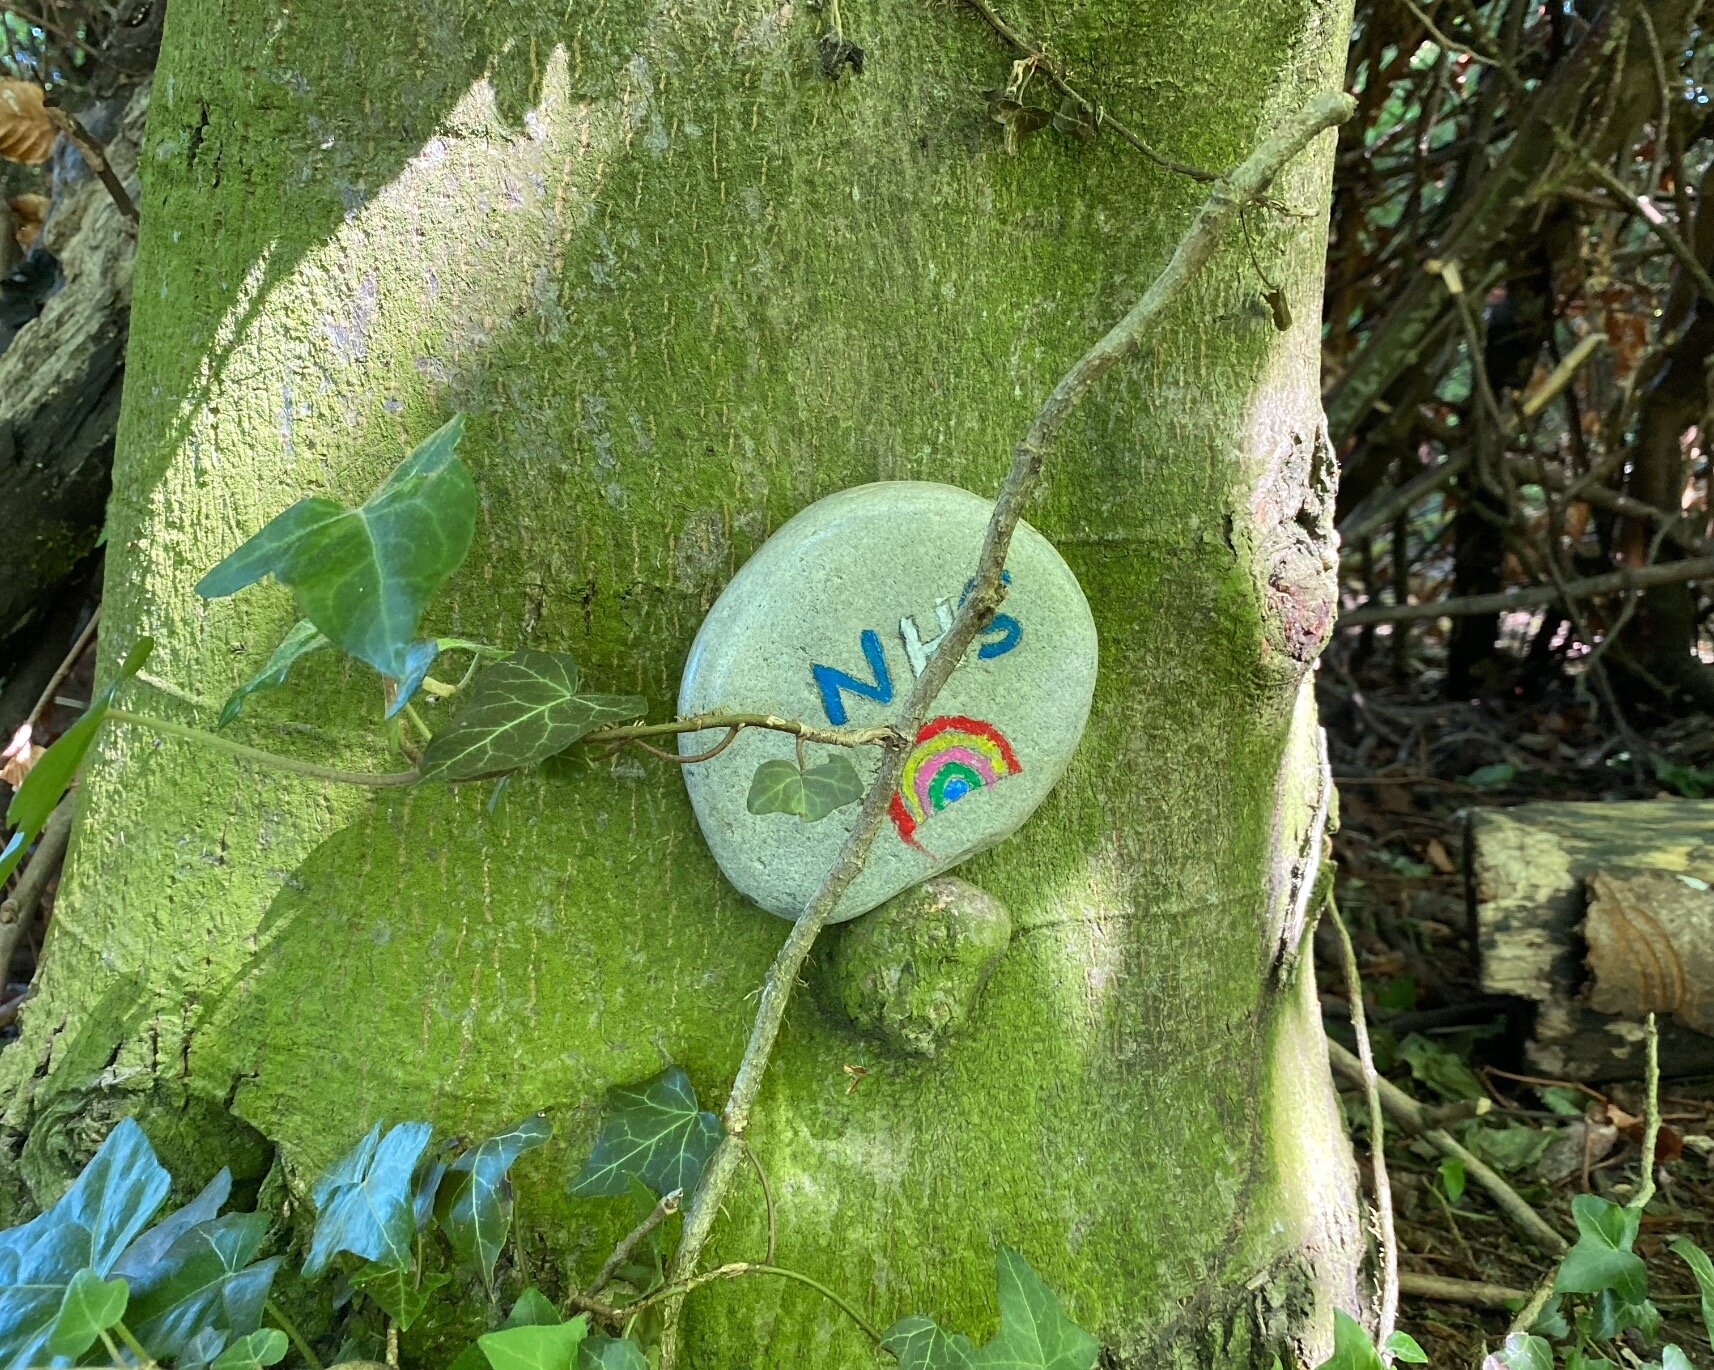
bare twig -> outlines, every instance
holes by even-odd
[[[1527,1302],[1531,1296],[1528,1291],[1486,1282],[1472,1281],[1411,1272],[1400,1272],[1400,1292],[1406,1296],[1460,1304],[1471,1307],[1511,1312]]]
[[[99,604],[69,650],[47,682],[25,720],[23,726],[33,728],[53,699],[58,688],[78,662],[98,629],[101,610]]]
[[[759,1156],[753,1147],[745,1140],[744,1150],[755,1171],[765,1202],[767,1226],[767,1248],[765,1263],[770,1265],[774,1264],[776,1253],[776,1214],[772,1190]]]
[[[566,1300],[573,1310],[587,1313],[611,1326],[620,1326],[634,1316],[662,1303],[672,1306],[695,1289],[714,1282],[751,1275],[766,1275],[793,1281],[816,1291],[846,1313],[874,1343],[879,1344],[883,1335],[845,1299],[822,1283],[798,1271],[762,1263],[732,1262],[691,1277],[673,1281],[641,1299],[623,1306],[609,1305],[588,1297],[574,1294]]]
[[[769,714],[755,713],[708,713],[656,724],[627,724],[604,727],[587,734],[583,740],[591,744],[634,742],[639,739],[672,736],[690,733],[753,728],[788,733],[806,742],[847,747],[878,745],[901,741],[901,733],[892,725],[844,729],[822,728]]]
[[[1385,1128],[1378,1083],[1366,1021],[1361,978],[1352,941],[1330,890],[1325,907],[1340,942],[1353,1031],[1356,1037],[1363,1084],[1369,1111],[1369,1142],[1374,1184],[1382,1274],[1376,1344],[1384,1344],[1395,1328],[1400,1287],[1390,1185],[1385,1156]]]
[[[102,182],[123,218],[134,227],[139,221],[138,211],[123,182],[111,166],[101,145],[70,112],[58,103],[55,95],[50,93],[44,97],[44,110],[56,129],[74,145],[90,168]]]
[[[586,1297],[592,1299],[600,1293],[623,1266],[637,1246],[667,1218],[678,1211],[683,1193],[682,1189],[676,1189],[663,1197],[639,1223],[620,1239],[586,1292]]]
[[[1638,1190],[1627,1206],[1642,1213],[1657,1190],[1654,1173],[1659,1130],[1661,1121],[1659,1103],[1659,1054],[1658,1029],[1654,1012],[1647,1015],[1645,1031],[1646,1061],[1646,1094],[1644,1135],[1641,1148],[1641,1172]]]
[[[1215,173],[1178,160],[1157,151],[1101,106],[1087,99],[1069,84],[1058,64],[1051,57],[995,12],[985,0],[966,0],[996,33],[1030,61],[1061,93],[1077,103],[1079,107],[1093,113],[1097,128],[1108,127],[1147,159],[1168,170],[1203,183],[1212,183],[1217,179]]]
[[[1570,1245],[1496,1172],[1443,1129],[1429,1126],[1417,1101],[1382,1076],[1375,1077],[1380,1100],[1388,1115],[1404,1129],[1422,1137],[1444,1155],[1455,1158],[1464,1165],[1467,1177],[1485,1191],[1518,1229],[1550,1255],[1562,1255]],[[1332,1065],[1342,1076],[1361,1087],[1367,1083],[1360,1059],[1335,1041],[1327,1042]]]
[[[70,796],[62,799],[46,821],[36,843],[35,850],[19,877],[12,893],[0,903],[0,990],[5,985],[14,952],[30,927],[49,880],[58,869],[68,844],[74,805]]]
[[[1243,207],[1265,191],[1281,168],[1321,133],[1349,117],[1356,105],[1350,95],[1324,94],[1288,120],[1241,165],[1218,181],[1167,265],[1132,309],[1069,370],[1049,395],[1016,448],[1012,466],[996,500],[971,589],[911,693],[897,726],[898,737],[884,743],[883,759],[853,827],[829,873],[792,928],[767,974],[752,1031],[721,1119],[725,1136],[708,1164],[690,1204],[673,1268],[674,1281],[683,1282],[693,1273],[742,1155],[738,1143],[745,1133],[795,984],[813,945],[867,861],[909,754],[903,739],[915,737],[936,697],[1005,596],[1001,575],[1013,534],[1039,478],[1047,452],[1076,408],[1100,379],[1136,352],[1214,254]],[[679,1349],[679,1297],[664,1308],[661,1370],[677,1370]]]
[[[1366,624],[1398,622],[1515,610],[1559,602],[1566,596],[1581,598],[1608,593],[1638,590],[1695,579],[1714,577],[1714,556],[1624,569],[1609,573],[1563,582],[1563,586],[1537,585],[1508,591],[1419,604],[1368,604],[1340,615],[1339,626],[1349,628]]]

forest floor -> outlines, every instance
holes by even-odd
[[[1353,665],[1353,654],[1334,647],[1322,664],[1321,704],[1339,796],[1339,829],[1333,838],[1339,904],[1356,945],[1378,1068],[1428,1107],[1484,1114],[1450,1126],[1463,1142],[1499,1170],[1548,1223],[1572,1239],[1571,1200],[1586,1191],[1623,1203],[1636,1189],[1645,1094],[1642,1082],[1526,1082],[1522,1050],[1529,1019],[1516,1002],[1482,992],[1465,871],[1467,815],[1475,808],[1539,801],[1592,801],[1714,795],[1714,718],[1651,715],[1623,700],[1628,722],[1658,761],[1640,775],[1618,748],[1613,721],[1563,680],[1525,699],[1447,702],[1432,671],[1418,667],[1400,682],[1384,660]],[[1552,1271],[1555,1261],[1531,1245],[1479,1187],[1442,1174],[1440,1152],[1391,1128],[1386,1143],[1402,1271],[1531,1291]],[[1666,1246],[1677,1235],[1714,1248],[1714,1079],[1662,1079],[1659,1191],[1644,1213],[1637,1248],[1648,1264],[1651,1296],[1663,1314],[1662,1341],[1679,1343],[1697,1364],[1709,1364],[1709,1347],[1690,1271]],[[1398,1319],[1438,1365],[1475,1365],[1505,1340],[1509,1311],[1405,1294]],[[1324,1016],[1334,1039],[1354,1044],[1340,958],[1325,922],[1316,943]],[[1366,1161],[1366,1104],[1360,1092],[1345,1088],[1341,1099]]]

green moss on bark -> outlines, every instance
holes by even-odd
[[[977,92],[1006,80],[1010,57],[970,11],[912,0],[841,7],[866,73],[830,85],[817,72],[823,11],[787,4],[500,3],[302,0],[275,23],[205,0],[175,0],[153,107],[128,385],[111,517],[106,651],[145,630],[161,642],[154,669],[201,705],[163,696],[161,710],[205,721],[292,621],[275,590],[208,606],[190,592],[201,571],[300,492],[358,498],[453,407],[473,413],[464,450],[484,499],[475,555],[430,617],[431,629],[573,651],[590,682],[670,707],[685,649],[722,583],[771,530],[812,499],[866,479],[927,478],[993,490],[1039,398],[1162,265],[1201,195],[1109,138],[1085,145],[1043,135],[1008,158]],[[1299,830],[1314,780],[1287,746],[1298,673],[1274,657],[1259,550],[1303,494],[1289,462],[1316,431],[1320,218],[1258,221],[1259,248],[1303,324],[1275,333],[1238,245],[1223,254],[1150,354],[1102,389],[1068,434],[1030,519],[1058,544],[1089,593],[1104,649],[1090,732],[1064,783],[1022,833],[962,872],[1005,901],[1017,929],[967,1033],[931,1063],[885,1060],[806,999],[795,1004],[752,1133],[779,1200],[781,1258],[850,1293],[878,1323],[920,1308],[976,1332],[991,1324],[994,1244],[1019,1247],[1123,1364],[1142,1364],[1186,1298],[1294,1260],[1348,1282],[1353,1238],[1324,1219],[1351,1199],[1311,999],[1270,980],[1280,833]],[[92,775],[40,994],[0,1068],[14,1138],[108,1071],[232,1111],[303,1178],[385,1114],[472,1135],[547,1107],[564,1145],[520,1168],[521,1274],[553,1283],[588,1277],[625,1219],[565,1191],[604,1089],[681,1061],[707,1100],[725,1092],[783,924],[743,903],[718,877],[672,770],[648,761],[568,761],[513,787],[494,815],[477,790],[338,794],[129,731],[106,740]],[[1011,16],[1090,71],[1090,89],[1175,154],[1220,167],[1341,71],[1346,6],[1300,0],[1071,6],[1030,2]],[[699,1291],[690,1314],[693,1365],[872,1363],[846,1321],[796,1287],[756,1279]],[[322,660],[239,725],[254,740],[348,766],[385,766],[372,679]],[[740,1195],[714,1241],[718,1259],[762,1250],[762,1204]],[[1281,178],[1288,202],[1324,209],[1330,141]],[[89,1070],[59,1052],[65,1032],[102,1046]],[[1252,1339],[1211,1364],[1267,1365]]]

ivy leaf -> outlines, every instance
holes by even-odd
[[[1332,1356],[1316,1370],[1385,1370],[1385,1365],[1366,1330],[1342,1310],[1335,1308],[1334,1313],[1334,1347]]]
[[[218,1217],[187,1230],[169,1246],[155,1266],[132,1290],[131,1329],[157,1359],[177,1359],[200,1332],[212,1327],[230,1336],[245,1336],[259,1328],[264,1306],[282,1258],[274,1257],[251,1264],[271,1225],[266,1213],[238,1213]]]
[[[1384,1341],[1381,1350],[1391,1354],[1396,1361],[1414,1364],[1427,1364],[1429,1358],[1414,1338],[1406,1332],[1396,1330]]]
[[[106,1281],[92,1269],[86,1268],[75,1274],[66,1288],[54,1329],[46,1347],[50,1355],[56,1357],[78,1357],[91,1348],[100,1336],[123,1318],[128,1300],[128,1286],[122,1278]]]
[[[239,716],[248,698],[254,694],[278,688],[284,684],[292,667],[303,657],[313,652],[333,646],[331,641],[306,619],[299,621],[273,651],[263,669],[235,689],[225,702],[219,715],[217,726],[223,728]]]
[[[1678,1345],[1670,1344],[1663,1348],[1661,1364],[1662,1370],[1695,1370],[1694,1365]]]
[[[1466,1189],[1466,1171],[1463,1161],[1456,1157],[1446,1157],[1439,1163],[1438,1172],[1443,1190],[1449,1202],[1455,1206],[1461,1199]]]
[[[684,1071],[675,1065],[639,1087],[615,1089],[610,1094],[611,1113],[600,1130],[594,1150],[572,1185],[572,1193],[587,1196],[615,1196],[627,1193],[633,1175],[659,1195],[693,1189],[707,1161],[721,1141],[721,1126],[714,1114],[699,1109],[694,1089]]]
[[[153,649],[153,639],[139,638],[121,664],[114,680],[100,692],[87,710],[40,757],[14,793],[6,811],[6,822],[17,830],[0,853],[0,882],[4,881],[21,860],[26,848],[35,841],[70,785],[107,716],[119,687],[143,668]]]
[[[559,1324],[562,1319],[556,1307],[539,1289],[532,1287],[525,1290],[516,1300],[505,1322],[504,1327]]]
[[[283,1331],[264,1327],[232,1343],[213,1363],[213,1370],[258,1370],[275,1365],[284,1358],[289,1343]]]
[[[587,1338],[578,1349],[577,1370],[648,1370],[648,1361],[641,1348],[630,1339],[616,1339],[598,1334]]]
[[[921,1314],[896,1322],[883,1339],[882,1348],[892,1352],[906,1370],[1092,1370],[1100,1350],[1099,1342],[1067,1317],[1058,1299],[1019,1253],[1002,1245],[998,1259],[998,1282],[1001,1325],[997,1335],[977,1352],[965,1336],[946,1332]]]
[[[325,497],[308,497],[287,508],[204,576],[195,589],[203,598],[227,597],[271,574],[295,591],[304,617],[342,649],[395,680],[408,677],[410,651],[425,604],[463,562],[474,536],[477,497],[473,479],[455,454],[465,419],[461,413],[424,441],[361,506],[353,510]]]
[[[1640,1222],[1640,1213],[1587,1193],[1573,1199],[1573,1214],[1580,1238],[1563,1259],[1553,1286],[1556,1293],[1599,1293],[1610,1290],[1622,1304],[1641,1304],[1647,1297],[1647,1277],[1644,1262],[1631,1250]]]
[[[587,1332],[587,1318],[581,1315],[571,1321],[553,1325],[521,1325],[486,1334],[478,1339],[478,1344],[493,1370],[572,1370],[576,1353]]]
[[[423,755],[419,770],[425,780],[457,781],[495,775],[526,768],[564,750],[598,727],[639,717],[647,708],[642,697],[577,694],[578,674],[573,658],[563,654],[521,650],[485,668],[472,686],[469,700],[446,729],[434,736]]]
[[[853,763],[845,755],[837,755],[825,763],[800,771],[794,761],[781,759],[762,762],[754,775],[747,799],[747,808],[753,814],[782,813],[793,814],[808,822],[816,822],[863,797],[863,783]]]
[[[1482,1370],[1553,1370],[1554,1359],[1551,1345],[1542,1338],[1522,1333],[1509,1334],[1502,1349],[1486,1357],[1482,1364]]]
[[[371,1297],[402,1331],[406,1331],[420,1318],[435,1291],[449,1282],[450,1276],[443,1272],[418,1277],[409,1265],[385,1264],[367,1266],[350,1275],[351,1284]]]
[[[1023,104],[1008,91],[999,90],[988,93],[989,118],[1003,127],[1005,148],[1009,155],[1016,155],[1023,139],[1053,124],[1055,117],[1053,111]]]
[[[974,1346],[963,1334],[947,1332],[931,1319],[922,1315],[911,1315],[895,1323],[886,1333],[881,1343],[881,1349],[890,1352],[898,1361],[903,1370],[969,1370],[973,1366]]]
[[[135,1120],[124,1119],[113,1129],[83,1172],[58,1202],[27,1224],[0,1232],[0,1366],[31,1366],[52,1358],[48,1349],[66,1293],[74,1278],[86,1268],[105,1279],[122,1253],[160,1207],[171,1181]]]
[[[1714,1341],[1714,1261],[1698,1246],[1687,1238],[1680,1237],[1672,1242],[1668,1249],[1682,1259],[1689,1266],[1694,1277],[1700,1294],[1702,1319],[1711,1341]]]
[[[438,1220],[458,1255],[479,1265],[485,1284],[492,1288],[493,1272],[512,1220],[513,1200],[508,1171],[520,1156],[549,1140],[553,1130],[541,1114],[524,1119],[509,1131],[486,1140],[453,1162],[438,1192],[435,1209]]]
[[[330,1168],[311,1190],[318,1217],[303,1274],[313,1279],[321,1273],[334,1253],[345,1251],[378,1264],[409,1266],[415,1232],[412,1179],[416,1165],[428,1144],[432,1128],[426,1122],[395,1125],[383,1139],[379,1122],[353,1151]]]
[[[1473,1125],[1464,1130],[1463,1139],[1470,1150],[1501,1171],[1517,1171],[1535,1163],[1544,1153],[1556,1134],[1548,1129],[1536,1129],[1513,1123],[1497,1127]]]
[[[141,1289],[154,1274],[175,1242],[193,1228],[214,1219],[230,1194],[231,1176],[229,1169],[223,1168],[191,1202],[160,1221],[130,1244],[112,1268],[111,1274],[127,1279],[133,1290]]]
[[[1486,1097],[1480,1081],[1468,1065],[1456,1054],[1421,1035],[1413,1033],[1397,1046],[1397,1056],[1408,1065],[1414,1078],[1451,1100],[1472,1100]]]

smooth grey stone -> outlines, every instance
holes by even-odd
[[[895,720],[971,579],[993,504],[957,487],[923,482],[884,482],[842,491],[803,510],[775,533],[730,582],[701,626],[685,665],[678,714],[764,712],[825,727],[861,727]],[[1006,838],[1027,819],[1061,777],[1085,729],[1099,656],[1093,618],[1076,578],[1051,544],[1028,524],[1020,524],[1008,553],[1008,599],[939,695],[869,861],[840,903],[835,921],[850,919]],[[761,762],[795,757],[795,739],[786,733],[748,728],[716,758],[683,767],[695,815],[720,869],[739,891],[772,913],[797,918],[831,869],[860,809],[855,803],[814,824],[787,813],[751,814],[745,801]],[[843,751],[868,784],[879,764],[879,749],[805,746],[810,768]],[[725,734],[709,731],[679,736],[681,755],[707,751]]]

